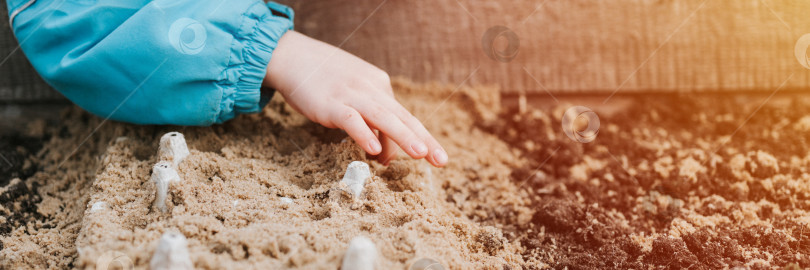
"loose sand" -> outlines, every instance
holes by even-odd
[[[101,120],[77,109],[64,113],[64,128],[50,131],[54,134],[36,157],[41,170],[23,182],[16,179],[10,186],[17,189],[25,188],[24,194],[4,202],[3,213],[34,211],[30,217],[17,219],[2,236],[3,248],[0,252],[0,263],[7,267],[94,268],[98,262],[132,262],[137,268],[146,268],[162,232],[178,231],[187,237],[192,260],[197,268],[277,268],[288,267],[337,269],[350,239],[363,234],[375,243],[381,255],[380,269],[402,268],[421,257],[432,258],[453,269],[518,267],[525,262],[517,245],[505,239],[496,223],[484,221],[507,208],[514,222],[528,222],[532,213],[509,179],[511,168],[522,166],[514,151],[494,136],[475,127],[474,120],[483,116],[494,117],[494,112],[477,111],[499,104],[495,89],[464,89],[453,94],[453,88],[441,86],[415,86],[399,81],[395,87],[404,104],[424,121],[453,157],[453,162],[444,169],[431,168],[426,162],[400,158],[387,167],[367,159],[360,148],[342,132],[323,128],[306,120],[277,97],[262,114],[241,117],[224,125],[206,128],[143,127],[109,122],[93,133]],[[168,213],[164,214],[151,207],[155,196],[155,185],[149,180],[151,167],[157,162],[157,147],[160,136],[170,130],[182,131],[192,153],[178,168],[182,181],[171,188]],[[373,177],[360,200],[356,203],[340,187],[339,182],[348,164],[356,159],[372,164]],[[13,201],[36,202],[29,208],[15,207]],[[75,155],[58,165],[80,144]],[[481,100],[475,107],[465,106],[474,100]],[[292,203],[284,202],[281,197],[292,198]]]
[[[0,268],[92,268],[111,261],[114,266],[131,262],[138,269],[146,268],[162,232],[175,231],[187,236],[192,260],[197,268],[278,268],[337,269],[348,244],[355,236],[365,236],[375,243],[380,254],[380,269],[402,269],[419,258],[433,258],[449,269],[631,268],[702,269],[742,267],[760,269],[790,266],[810,267],[810,174],[807,169],[810,164],[810,102],[806,98],[774,99],[760,109],[764,97],[753,102],[740,102],[722,95],[697,99],[678,96],[633,99],[630,108],[613,115],[600,115],[601,125],[596,141],[586,144],[573,142],[561,130],[560,118],[569,105],[523,111],[501,108],[497,90],[483,87],[458,89],[440,85],[414,85],[399,79],[394,84],[399,99],[421,119],[450,153],[451,163],[444,169],[431,168],[426,162],[400,158],[387,168],[367,159],[360,149],[340,131],[323,128],[304,119],[277,96],[261,114],[242,116],[223,125],[203,128],[147,127],[108,122],[96,129],[103,121],[76,108],[64,112],[62,124],[31,123],[29,131],[0,145],[0,153],[13,159],[14,167],[0,177]],[[164,133],[175,130],[184,133],[192,154],[178,168],[183,181],[171,187],[166,214],[152,208],[156,188],[150,180],[151,167],[157,162],[158,141]],[[359,201],[354,201],[338,185],[347,165],[356,159],[369,162],[373,175]]]

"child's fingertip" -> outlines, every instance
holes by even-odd
[[[368,147],[369,153],[373,155],[377,155],[381,153],[382,149],[381,144],[375,139],[373,139],[368,142]]]
[[[411,149],[414,154],[414,158],[421,158],[427,155],[428,149],[426,145],[424,143],[420,142],[416,142],[412,144],[411,145]]]
[[[436,166],[441,167],[448,163],[448,156],[446,152],[442,149],[438,149],[436,150],[435,150],[432,156]]]

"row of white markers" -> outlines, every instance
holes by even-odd
[[[158,158],[159,162],[153,166],[151,181],[155,183],[156,189],[156,196],[153,206],[163,213],[167,212],[166,200],[171,183],[182,181],[176,169],[190,154],[184,136],[178,132],[169,132],[161,137],[159,147]],[[186,238],[182,234],[175,232],[166,232],[162,236],[150,262],[150,268],[155,270],[170,269],[194,269],[188,251]],[[372,270],[377,264],[377,248],[371,240],[363,236],[358,236],[351,241],[343,259],[341,269]],[[353,161],[349,165],[341,182],[348,188],[349,193],[356,199],[361,196],[367,179],[371,176],[369,165],[361,161]]]

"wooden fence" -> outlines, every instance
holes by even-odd
[[[802,90],[810,86],[810,69],[804,68],[799,61],[806,53],[806,48],[799,48],[801,58],[796,58],[795,47],[800,37],[810,32],[810,1],[782,0],[616,0],[609,1],[561,0],[513,1],[446,0],[331,0],[327,1],[288,1],[296,10],[297,30],[355,53],[395,75],[401,75],[421,81],[435,80],[455,84],[468,83],[497,84],[506,92],[542,92],[546,89],[558,93],[592,92],[604,94],[645,91],[772,91],[781,86],[785,90]],[[503,57],[489,57],[484,49],[488,47],[485,32],[497,26],[508,28],[495,39],[494,51]],[[509,36],[518,39],[517,54],[510,61]]]

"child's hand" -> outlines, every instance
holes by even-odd
[[[288,31],[279,41],[267,69],[267,76],[262,84],[276,89],[291,106],[310,119],[327,127],[344,129],[368,154],[376,155],[379,162],[386,164],[396,156],[396,144],[413,158],[426,158],[433,166],[441,167],[447,163],[448,157],[445,151],[416,118],[395,100],[387,73],[355,56],[338,48],[310,38],[293,31]],[[375,134],[374,130],[379,130],[379,137]]]

